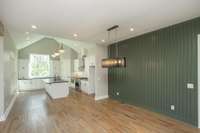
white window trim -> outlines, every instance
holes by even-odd
[[[33,53],[29,55],[29,65],[28,69],[29,77],[32,78],[43,78],[51,76],[50,75],[50,56],[47,54],[37,54]],[[31,67],[31,58],[32,54],[34,57],[34,55],[43,56],[48,56],[49,60],[49,75],[47,76],[32,76],[31,73],[31,69],[30,71]]]

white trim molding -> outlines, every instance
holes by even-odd
[[[17,93],[16,92],[12,99],[9,105],[5,111],[5,113],[0,116],[0,121],[5,121],[7,118],[15,102],[17,97]]]
[[[95,97],[95,101],[107,99],[110,97],[107,95],[103,96],[101,96]]]
[[[197,81],[198,83],[197,82],[198,88],[198,128],[200,128],[200,33],[197,38],[198,38],[197,49],[197,53],[198,51],[197,56],[197,65],[198,73],[197,71],[198,77]]]

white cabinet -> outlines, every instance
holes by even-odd
[[[30,88],[30,81],[28,80],[19,80],[19,88],[18,86],[19,90],[26,90]]]
[[[86,93],[89,94],[91,94],[89,92],[89,88],[88,81],[86,80],[81,80],[81,90]]]
[[[44,88],[44,84],[42,80],[40,79],[36,79],[32,80],[32,83],[34,88],[32,89],[36,88],[34,89],[43,89]]]
[[[95,56],[89,56],[85,58],[85,65],[90,66],[95,66]]]
[[[86,93],[89,94],[94,94],[94,88],[91,88],[94,86],[90,87],[92,86],[88,84],[90,83],[86,80],[81,80],[81,90]]]
[[[93,94],[95,90],[94,85],[95,87],[94,83],[95,85],[94,81],[95,77],[95,56],[89,56],[85,58],[85,69],[84,73],[85,71],[85,76],[88,77],[88,81],[86,80],[82,80],[81,83],[81,87],[82,91],[88,94]]]
[[[88,78],[89,75],[89,67],[91,66],[95,66],[95,56],[89,56],[85,58],[85,73]]]
[[[41,79],[32,79],[28,80],[19,80],[18,84],[19,82],[18,86],[19,90],[23,91],[26,90],[32,90],[43,89],[44,88],[44,84]]]
[[[60,98],[67,97],[69,93],[69,89],[67,83],[54,83],[50,84],[45,84],[45,88],[46,92],[50,95],[48,96],[52,96],[50,97],[54,99]]]

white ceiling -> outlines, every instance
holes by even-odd
[[[84,48],[88,49],[92,48],[96,46],[94,43],[91,43],[75,40],[63,38],[52,36],[39,34],[34,32],[31,32],[31,33],[27,35],[28,34],[24,34],[24,32],[19,32],[13,31],[9,33],[12,35],[10,36],[14,37],[15,40],[14,40],[17,47],[17,49],[22,49],[36,42],[45,39],[43,38],[48,38],[56,40],[58,43],[63,44],[73,49],[78,52],[79,52]],[[29,38],[29,40],[26,39]]]
[[[25,32],[28,31],[32,34],[36,34],[43,35],[61,37],[59,38],[75,39],[72,34],[77,33],[78,35],[78,40],[91,43],[104,44],[100,41],[103,39],[107,41],[107,36],[106,29],[116,24],[120,25],[119,34],[119,40],[121,40],[151,31],[174,24],[193,18],[200,16],[200,0],[50,0],[3,0],[3,4],[0,4],[3,8],[3,19],[10,32],[14,32],[13,34],[15,40],[22,40],[17,44],[21,45],[23,41],[26,43],[26,37]],[[38,26],[38,30],[31,30],[31,26],[33,24]],[[136,29],[132,32],[129,31],[130,27]],[[19,33],[20,35],[16,35]]]

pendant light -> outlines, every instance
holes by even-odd
[[[60,53],[64,53],[64,48],[62,43],[59,50]]]
[[[116,25],[112,27],[108,29],[107,28],[108,34],[108,39],[110,39],[110,31],[116,30],[115,31],[115,35],[116,39],[115,37],[116,41],[115,39],[116,44],[114,44],[115,46],[115,50],[116,54],[114,58],[108,58],[102,59],[102,67],[104,68],[119,67],[124,67],[126,66],[126,62],[125,57],[119,57],[118,52],[119,52],[118,48],[117,35],[118,30],[119,26],[117,25]],[[110,55],[109,53],[111,52],[108,51],[109,57]]]
[[[64,46],[65,45],[61,44],[58,49],[55,50],[55,51],[51,56],[54,58],[58,56],[59,56],[65,52],[64,50]]]
[[[54,54],[55,56],[59,56],[60,54],[59,49],[56,49]]]
[[[53,59],[54,58],[57,56],[54,54],[51,55]]]

